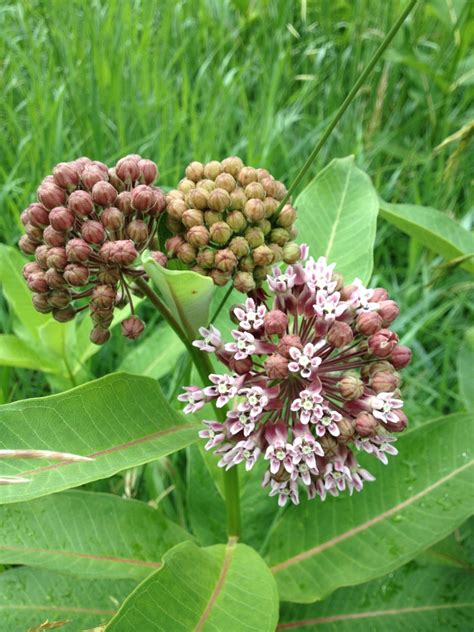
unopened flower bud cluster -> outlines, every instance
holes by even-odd
[[[231,279],[235,288],[247,294],[262,284],[270,270],[270,266],[280,262],[295,263],[299,255],[299,248],[292,240],[296,237],[295,220],[297,211],[288,203],[278,212],[281,200],[286,196],[286,188],[265,169],[256,169],[244,165],[239,157],[229,157],[220,162],[215,160],[207,163],[193,162],[186,167],[185,178],[180,181],[177,189],[167,193],[167,226],[172,235],[166,242],[167,255],[171,258],[176,258],[197,272],[211,277],[216,285],[223,286]]]
[[[25,254],[34,256],[36,261],[25,264],[23,274],[33,294],[33,305],[39,311],[45,313],[51,312],[56,320],[63,322],[73,319],[78,312],[88,308],[94,324],[90,339],[97,344],[102,344],[108,340],[115,307],[121,307],[131,301],[128,281],[144,272],[133,267],[140,252],[149,246],[154,235],[158,218],[166,207],[165,195],[154,183],[158,176],[158,170],[154,162],[135,154],[124,157],[111,168],[101,162],[82,157],[71,162],[58,163],[37,189],[37,200],[20,214],[26,233],[20,240],[20,247]],[[122,323],[122,333],[132,339],[137,338],[145,327],[139,318],[133,315]]]
[[[334,496],[345,490],[360,491],[366,481],[374,480],[373,475],[358,463],[357,452],[366,452],[386,464],[388,455],[396,455],[396,434],[403,431],[407,424],[400,392],[400,370],[410,362],[411,350],[400,344],[396,333],[389,327],[399,314],[398,306],[383,288],[367,289],[358,278],[347,286],[323,256],[317,260],[308,257],[307,247],[301,246],[301,263],[288,266],[284,273],[276,266],[267,278],[271,294],[269,302],[256,302],[249,297],[243,305],[233,308],[231,316],[237,326],[231,332],[232,340],[225,342],[216,327],[201,330],[202,339],[193,343],[202,351],[215,354],[228,371],[209,375],[210,385],[202,389],[196,386],[187,387],[179,399],[185,402],[185,413],[194,413],[210,401],[217,408],[227,407],[225,421],[206,420],[201,436],[207,440],[206,448],[215,450],[220,457],[219,466],[229,468],[243,462],[249,471],[260,458],[268,465],[262,482],[283,506],[289,500],[298,504],[300,489],[305,489],[309,498],[319,496],[323,501],[329,493]]]

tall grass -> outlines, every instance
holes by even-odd
[[[19,211],[30,202],[37,184],[56,162],[85,154],[107,162],[135,150],[159,161],[163,184],[174,185],[188,160],[218,158],[236,152],[251,164],[266,166],[277,176],[290,183],[323,128],[402,9],[404,1],[351,0],[299,0],[199,0],[171,2],[164,0],[26,0],[4,2],[0,8],[0,56],[2,67],[0,197],[0,236],[10,244],[20,235]],[[392,201],[409,201],[439,208],[468,224],[470,168],[468,148],[461,152],[453,168],[447,173],[447,161],[455,145],[434,154],[435,147],[472,118],[473,55],[470,0],[433,0],[420,3],[330,139],[313,168],[313,174],[333,157],[354,153],[360,166],[369,172],[381,195]],[[433,269],[438,263],[399,233],[382,224],[377,251],[378,281],[387,283],[404,307],[399,331],[415,346],[416,360],[412,369],[415,413],[459,408],[453,361],[468,318],[465,276],[458,271],[432,286]],[[104,351],[99,369],[114,368],[113,353]]]

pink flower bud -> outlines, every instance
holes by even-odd
[[[347,443],[352,440],[354,435],[355,429],[355,421],[347,417],[343,417],[338,423],[338,428],[340,433],[338,439],[341,443]]]
[[[153,259],[160,265],[163,267],[166,267],[168,260],[166,256],[163,252],[159,251],[151,251],[150,254]]]
[[[65,289],[54,289],[49,293],[48,297],[48,301],[51,307],[60,309],[64,309],[69,306],[71,298],[69,290]]]
[[[97,275],[97,279],[99,283],[107,285],[114,285],[119,282],[120,278],[120,271],[116,268],[111,268],[108,267],[104,268],[99,268]]]
[[[396,302],[392,300],[384,300],[380,302],[378,312],[385,324],[389,324],[395,320],[398,316],[400,311],[398,306]]]
[[[382,317],[376,312],[364,312],[359,314],[357,318],[356,325],[357,330],[364,336],[370,336],[374,334],[379,331],[382,327]]]
[[[113,206],[116,200],[117,196],[117,190],[109,183],[104,181],[100,181],[95,184],[92,189],[92,197],[94,202],[99,205],[105,207]]]
[[[337,384],[338,389],[343,399],[348,400],[352,400],[360,398],[364,392],[364,385],[362,381],[356,376],[351,374],[347,374],[342,377]]]
[[[25,227],[25,231],[27,235],[31,241],[39,243],[42,241],[43,237],[43,231],[41,228],[28,223]]]
[[[48,268],[53,268],[59,271],[63,271],[68,262],[67,252],[64,248],[60,247],[55,247],[48,249],[44,256]]]
[[[64,204],[66,200],[66,192],[56,184],[52,182],[48,182],[40,185],[37,191],[37,196],[39,200],[47,209],[51,209]]]
[[[79,264],[70,264],[65,267],[64,274],[64,278],[68,284],[78,287],[82,286],[87,285],[89,278],[89,271],[87,267]]]
[[[116,207],[126,216],[133,215],[134,211],[132,207],[132,197],[131,192],[127,191],[123,191],[117,196],[116,203]]]
[[[408,420],[406,414],[401,410],[395,410],[394,413],[398,418],[398,422],[394,422],[382,423],[385,428],[391,432],[397,433],[402,432],[405,430],[408,424]]]
[[[389,358],[395,369],[400,369],[405,367],[411,362],[412,354],[411,349],[402,345],[398,345],[393,348]]]
[[[158,215],[164,211],[166,207],[166,198],[162,190],[157,187],[153,187],[155,197],[155,201],[153,205],[148,212],[150,216],[154,217]]]
[[[43,236],[44,242],[48,245],[52,247],[60,247],[65,245],[66,241],[66,237],[65,233],[54,230],[52,226],[47,226],[44,231]]]
[[[215,285],[216,285],[221,287],[226,285],[229,280],[230,276],[228,273],[225,273],[220,271],[216,269],[214,269],[209,272],[209,275],[212,279]]]
[[[185,242],[178,247],[177,252],[177,256],[180,261],[188,265],[194,263],[196,259],[197,252],[196,248],[189,243]]]
[[[113,231],[119,230],[124,224],[124,215],[118,208],[114,207],[109,207],[104,210],[100,216],[100,220],[105,229]]]
[[[229,361],[229,366],[230,370],[238,374],[239,375],[243,375],[247,373],[251,370],[252,366],[252,361],[250,357],[244,358],[246,359],[236,360],[233,356]]]
[[[251,272],[240,271],[235,274],[233,280],[233,284],[236,290],[245,294],[249,293],[256,288],[256,284]]]
[[[48,293],[35,293],[32,297],[32,302],[34,307],[38,312],[43,313],[48,313],[52,311],[52,309],[48,301]]]
[[[27,280],[29,276],[33,274],[38,272],[42,272],[41,266],[36,262],[27,262],[23,267],[22,271],[22,275],[25,280]]]
[[[376,288],[373,290],[373,294],[371,300],[373,302],[379,302],[387,300],[389,297],[388,292],[383,288]]]
[[[154,162],[148,159],[142,159],[138,161],[138,165],[140,170],[141,177],[146,185],[154,184],[153,183],[159,176],[158,168]]]
[[[134,340],[138,338],[143,332],[145,327],[143,322],[136,316],[132,316],[122,321],[121,326],[122,334],[129,339]]]
[[[303,345],[299,336],[297,335],[284,335],[280,340],[277,346],[277,352],[286,358],[290,358],[289,351],[291,347],[295,347],[301,351],[303,350]]]
[[[353,333],[351,328],[348,324],[343,322],[335,321],[331,326],[327,335],[327,340],[333,347],[337,348],[341,348],[349,344],[353,339]]]
[[[112,286],[108,285],[98,285],[93,289],[92,298],[95,306],[102,308],[108,309],[112,308],[115,304],[116,298],[116,290]]]
[[[169,238],[166,240],[165,245],[166,252],[168,257],[174,257],[178,249],[184,243],[184,239],[178,235]]]
[[[66,249],[67,259],[71,262],[83,262],[87,261],[92,253],[91,247],[82,239],[72,239],[66,244]]]
[[[27,284],[30,290],[34,292],[43,293],[48,292],[50,288],[46,280],[45,272],[41,271],[42,272],[37,272],[30,275],[27,280]]]
[[[76,310],[72,307],[61,308],[63,309],[54,308],[52,312],[53,318],[57,321],[62,323],[67,322],[73,320],[76,314]]]
[[[401,381],[399,376],[395,373],[387,371],[380,371],[373,374],[369,381],[371,387],[375,393],[388,392],[394,392],[400,385]]]
[[[288,364],[289,363],[288,359],[278,353],[274,353],[268,357],[264,364],[265,368],[267,374],[270,379],[284,379],[289,375]]]
[[[282,336],[286,333],[288,325],[288,316],[283,312],[279,310],[275,309],[266,313],[264,317],[264,328],[267,335],[275,335]]]
[[[26,209],[21,212],[20,217],[21,222],[23,225],[24,226],[29,223],[28,209]]]
[[[190,228],[185,235],[187,242],[196,248],[200,248],[207,245],[210,239],[210,234],[208,230],[205,226],[197,225]]]
[[[78,186],[80,177],[78,172],[74,165],[70,163],[61,162],[56,165],[53,170],[53,177],[56,184],[60,187],[69,191],[73,191]]]
[[[57,207],[52,209],[49,215],[50,224],[53,228],[55,230],[59,232],[66,232],[72,229],[74,225],[75,219],[74,213],[66,207]]]
[[[104,176],[105,177],[109,176],[108,175],[108,166],[104,163],[100,161],[95,160],[90,163],[90,165],[100,170]]]
[[[86,217],[92,213],[94,209],[94,203],[92,197],[88,192],[82,190],[78,190],[71,193],[68,199],[68,208],[77,216],[81,218]]]
[[[115,168],[110,168],[108,171],[108,180],[117,191],[120,192],[124,191],[125,187],[125,186],[121,179],[117,176]]]
[[[20,239],[18,243],[20,248],[24,254],[29,255],[34,254],[38,246],[38,244],[30,239],[27,235],[23,235]]]
[[[138,162],[132,158],[126,157],[118,161],[115,168],[115,172],[118,178],[127,185],[129,186],[139,179],[140,174],[140,170]]]
[[[45,275],[45,279],[49,287],[53,289],[59,289],[65,286],[66,282],[62,274],[58,271],[53,268],[49,268],[44,274]]]
[[[81,175],[81,181],[85,188],[92,190],[95,185],[99,183],[107,180],[109,174],[105,174],[104,171],[97,166],[92,164],[87,165]]]
[[[138,256],[138,253],[132,241],[130,240],[119,240],[115,242],[112,242],[113,248],[109,254],[109,260],[114,263],[119,264],[117,265],[127,266],[133,263]],[[102,248],[101,251],[102,255]]]
[[[362,437],[368,437],[373,436],[377,433],[378,424],[377,420],[369,413],[363,411],[358,414],[355,420],[355,428],[358,434]]]
[[[139,185],[132,190],[132,207],[137,211],[145,213],[154,206],[155,202],[155,194],[152,188],[146,185]]]
[[[231,273],[237,265],[237,259],[234,253],[228,248],[216,251],[215,258],[215,267],[219,270],[226,273]]]
[[[92,220],[88,220],[83,223],[81,230],[81,235],[84,240],[89,243],[98,245],[102,244],[106,237],[104,229],[101,223],[97,221]]]
[[[398,341],[398,336],[393,332],[387,329],[381,329],[379,332],[371,336],[368,341],[369,351],[378,357],[384,358],[389,356],[396,345]]]
[[[147,224],[142,220],[133,220],[127,227],[126,233],[129,238],[136,243],[141,243],[145,242],[149,235],[148,230]]]
[[[28,222],[34,226],[42,228],[46,227],[49,223],[50,219],[48,211],[42,204],[37,203],[33,203],[26,210]]]
[[[106,343],[110,337],[110,331],[99,326],[95,326],[91,331],[90,338],[91,342],[97,345],[101,345]]]

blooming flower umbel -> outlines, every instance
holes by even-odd
[[[185,412],[196,411],[213,400],[218,408],[229,406],[224,422],[208,420],[199,435],[207,440],[206,449],[214,449],[220,457],[219,465],[228,469],[242,462],[250,470],[260,458],[268,465],[262,481],[283,506],[289,500],[298,504],[300,488],[304,488],[309,498],[335,496],[347,489],[350,493],[361,490],[365,481],[371,481],[375,478],[358,463],[356,455],[361,450],[387,464],[387,455],[396,455],[395,434],[404,430],[407,424],[399,389],[400,381],[398,371],[410,362],[411,350],[398,344],[398,337],[389,327],[398,314],[398,307],[383,288],[366,289],[358,278],[348,286],[323,257],[316,260],[307,257],[307,248],[301,246],[302,262],[289,266],[284,273],[276,267],[268,277],[269,297],[260,292],[232,310],[233,321],[238,325],[231,332],[232,341],[225,342],[216,327],[201,330],[203,339],[193,343],[201,350],[215,354],[228,371],[210,376],[212,385],[205,388],[187,387],[180,399],[187,402]]]

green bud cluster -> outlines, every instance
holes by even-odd
[[[171,234],[166,243],[166,254],[171,259],[177,259],[197,272],[211,277],[216,285],[226,285],[231,279],[235,288],[244,293],[248,293],[261,285],[273,264],[281,262],[294,263],[300,258],[299,248],[294,241],[296,234],[295,222],[296,212],[291,203],[287,204],[278,212],[279,206],[287,191],[283,183],[277,180],[265,169],[246,166],[239,157],[229,157],[221,161],[212,160],[206,164],[195,161],[187,166],[184,177],[175,189],[167,194],[166,225]]]

